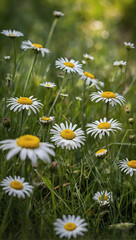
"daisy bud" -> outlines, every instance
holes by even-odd
[[[10,74],[8,73],[6,77],[7,83],[7,87],[10,87],[12,78],[12,74]]]
[[[59,18],[65,15],[63,14],[65,13],[63,13],[59,11],[54,10],[56,11],[53,12],[53,16],[56,18]]]
[[[130,109],[129,106],[126,106],[126,113],[130,114],[128,113],[130,113]]]
[[[132,143],[134,141],[135,137],[134,135],[129,135],[129,139]]]
[[[133,125],[134,121],[134,119],[133,118],[129,118],[129,120],[128,120],[131,125]]]
[[[9,128],[10,126],[10,120],[8,118],[4,118],[3,122],[3,126],[6,128]]]

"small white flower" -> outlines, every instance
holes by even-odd
[[[100,158],[104,158],[107,154],[107,149],[102,149],[98,150],[95,154],[96,157]]]
[[[83,232],[87,232],[88,231],[86,227],[88,225],[85,221],[85,219],[81,219],[81,217],[79,216],[76,217],[75,215],[68,215],[68,217],[67,218],[64,214],[63,217],[63,219],[57,218],[56,222],[54,223],[55,227],[56,234],[60,236],[60,238],[67,237],[69,240],[72,237],[76,238],[79,234],[79,236],[83,236],[84,235]]]
[[[37,137],[33,135],[23,135],[16,139],[9,139],[1,141],[0,140],[1,147],[0,145],[0,149],[5,150],[9,149],[9,151],[6,157],[7,160],[11,159],[12,157],[16,155],[20,152],[20,158],[21,160],[25,160],[27,157],[31,160],[33,165],[37,165],[37,157],[46,162],[50,163],[50,159],[49,154],[53,156],[55,156],[55,154],[52,148],[54,148],[54,146],[52,144],[44,142],[40,142],[40,139]]]
[[[82,98],[80,97],[74,97],[77,99],[75,100],[82,101]]]
[[[48,117],[44,116],[42,117],[40,117],[39,120],[41,124],[46,125],[50,124],[53,120],[54,122],[54,117],[52,116]]]
[[[101,206],[107,205],[111,204],[109,203],[114,201],[113,200],[112,192],[102,191],[100,192],[96,192],[93,198],[93,199],[97,201]]]
[[[4,56],[5,61],[6,60],[10,60],[10,56]]]
[[[68,97],[68,94],[60,93],[60,95],[64,97]]]
[[[60,11],[55,11],[57,10],[53,11],[53,15],[57,18],[59,18],[63,16],[65,16],[63,15],[65,14]]]
[[[3,30],[1,33],[4,35],[12,38],[24,36],[25,35],[21,32],[14,30],[13,31],[10,29],[8,30]]]
[[[95,135],[94,136],[95,139],[99,134],[99,138],[102,139],[102,137],[106,135],[106,133],[109,137],[111,132],[113,133],[118,130],[121,130],[121,125],[117,120],[113,120],[113,118],[108,121],[107,120],[105,117],[103,120],[101,118],[100,121],[97,120],[91,124],[89,122],[87,125],[88,129],[87,127],[87,134],[91,133],[91,136]]]
[[[85,53],[87,54],[83,54],[83,57],[88,60],[94,61],[94,57],[89,55],[90,54]]]
[[[7,192],[9,196],[13,195],[15,197],[17,196],[18,198],[22,198],[24,199],[26,194],[29,198],[33,190],[33,186],[31,186],[28,182],[24,182],[25,179],[20,177],[21,176],[16,176],[13,178],[10,176],[3,179],[3,180],[0,184],[2,187],[3,185],[3,190],[4,190],[6,194]]]
[[[28,97],[30,98],[26,97],[22,97],[18,98],[17,97],[8,99],[7,101],[8,103],[7,107],[10,106],[10,110],[13,110],[14,112],[18,111],[19,112],[25,109],[28,111],[28,117],[31,113],[32,110],[35,114],[38,112],[39,112],[39,107],[40,109],[43,105],[43,104],[39,102],[41,101],[36,99],[38,98],[33,98],[33,96]]]
[[[63,122],[62,124],[61,122],[60,126],[57,124],[55,124],[51,130],[51,134],[53,134],[52,138],[51,136],[51,140],[53,143],[54,141],[57,146],[57,147],[61,146],[63,150],[65,148],[69,150],[74,149],[79,147],[80,148],[83,143],[84,146],[85,137],[84,132],[79,128],[75,130],[75,129],[77,126],[75,123],[72,127],[72,123],[71,122],[68,126],[68,122],[66,120],[66,127]]]
[[[112,107],[116,105],[118,103],[120,105],[124,104],[125,102],[125,98],[119,94],[118,93],[114,93],[109,91],[105,92],[101,91],[97,91],[99,92],[95,92],[90,95],[91,99],[91,101],[95,101],[96,103],[100,101],[102,101],[106,103],[110,102],[109,103],[111,106],[112,104]]]
[[[57,85],[51,82],[44,82],[40,84],[42,86],[48,88],[53,88]]]
[[[117,60],[113,62],[113,66],[117,66],[121,67],[126,66],[127,62],[122,60],[121,61],[117,61]]]
[[[124,42],[125,47],[129,50],[135,48],[134,43],[126,42]]]
[[[101,87],[104,87],[104,83],[103,82],[96,79],[88,79],[86,80],[86,85],[90,85],[89,87],[91,88],[95,86],[96,88],[97,89],[100,90]],[[91,84],[91,85],[90,84]],[[99,87],[100,86],[100,87]]]
[[[81,74],[83,72],[82,68],[82,64],[79,64],[79,62],[72,59],[69,61],[66,57],[64,58],[60,57],[62,58],[60,58],[55,62],[56,68],[59,68],[64,71],[67,71],[67,73],[72,73],[70,72],[77,73]]]
[[[49,54],[50,52],[50,50],[46,48],[44,48],[41,44],[33,43],[29,40],[25,41],[23,41],[21,45],[21,48],[25,51],[31,49],[35,50],[37,53],[40,52],[43,58],[45,55],[45,54]]]
[[[124,171],[126,174],[130,174],[131,178],[133,175],[135,171],[136,173],[136,160],[132,160],[130,161],[126,158],[127,159],[123,159],[123,161],[120,161],[119,166],[119,168],[122,170],[120,171]]]

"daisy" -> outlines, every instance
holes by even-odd
[[[82,98],[80,97],[74,97],[77,99],[75,100],[82,101]]]
[[[89,60],[94,61],[94,57],[89,55],[90,54],[85,53],[87,54],[83,54],[83,57],[87,60]]]
[[[109,205],[112,200],[113,203],[113,199],[112,192],[107,192],[107,189],[106,191],[96,192],[93,198],[95,200],[102,206],[107,205]]]
[[[126,174],[130,174],[131,178],[133,175],[135,171],[136,173],[136,160],[130,160],[130,161],[126,158],[127,159],[123,159],[123,161],[120,161],[119,166],[119,168],[122,170],[120,171],[124,171]]]
[[[38,98],[33,98],[33,96],[28,97],[30,98],[26,97],[22,97],[18,98],[17,97],[8,99],[7,101],[8,103],[7,107],[10,106],[10,110],[13,110],[14,112],[18,111],[19,112],[22,110],[26,109],[28,112],[28,117],[31,113],[32,110],[35,114],[38,112],[39,112],[39,107],[40,109],[43,105],[43,104],[39,102],[41,101],[36,99]]]
[[[67,71],[67,73],[72,73],[70,72],[77,73],[81,74],[83,72],[82,68],[82,64],[79,64],[79,62],[72,59],[69,61],[66,57],[64,58],[60,57],[62,58],[60,58],[55,62],[56,68],[59,68],[64,71]]]
[[[98,150],[95,154],[96,157],[100,158],[104,158],[107,154],[107,149],[102,149]]]
[[[44,57],[46,52],[46,54],[50,53],[50,50],[46,48],[43,48],[43,46],[41,44],[33,43],[29,40],[25,41],[23,41],[21,45],[21,48],[25,51],[29,49],[33,49],[34,50],[38,53],[40,52],[42,56],[43,57]]]
[[[10,56],[4,56],[4,59],[8,61],[9,59],[10,61]]]
[[[81,79],[84,80],[88,80],[86,79],[90,80],[95,79],[95,76],[92,74],[88,72],[83,72],[79,75],[81,75]]]
[[[91,101],[95,101],[96,103],[100,101],[102,101],[106,103],[110,102],[109,103],[111,106],[112,104],[112,107],[118,103],[120,105],[124,104],[125,102],[125,98],[119,94],[118,93],[114,93],[109,91],[106,92],[100,91],[96,92],[95,92],[90,95],[91,99]]]
[[[68,122],[66,120],[66,127],[63,122],[62,124],[61,122],[60,126],[57,124],[55,124],[51,130],[51,134],[53,134],[53,136],[51,138],[52,142],[56,142],[54,143],[58,146],[57,147],[61,146],[63,150],[65,148],[69,150],[74,149],[79,147],[80,148],[83,143],[84,146],[85,137],[84,132],[79,128],[75,130],[76,126],[77,126],[76,124],[72,126],[72,124],[71,122],[68,126]]]
[[[126,66],[127,62],[122,60],[120,61],[115,61],[113,62],[113,66],[117,66],[121,67]]]
[[[40,84],[41,86],[49,88],[53,88],[57,85],[56,84],[49,82],[44,82]]]
[[[90,85],[89,87],[91,88],[91,87],[94,87],[95,85],[96,89],[100,90],[100,87],[104,87],[104,83],[103,82],[96,79],[88,79],[86,80],[86,85]],[[91,83],[91,86],[90,83]],[[101,86],[99,87],[99,86]]]
[[[4,35],[12,38],[24,36],[25,35],[21,32],[14,30],[13,31],[10,29],[8,30],[3,30],[1,33]]]
[[[50,163],[50,159],[49,154],[53,156],[55,156],[55,154],[52,148],[54,148],[54,146],[52,144],[44,142],[40,142],[40,141],[39,137],[32,135],[23,135],[16,139],[11,139],[0,141],[1,147],[0,145],[0,149],[5,150],[9,149],[9,151],[6,157],[7,160],[11,159],[12,157],[16,155],[20,152],[20,156],[19,156],[21,160],[25,160],[27,157],[31,160],[33,165],[36,165],[37,163],[37,157],[45,162],[46,162]]]
[[[124,42],[125,47],[129,50],[135,48],[134,43],[126,42]]]
[[[102,139],[102,137],[106,135],[106,133],[109,137],[110,136],[110,132],[114,132],[113,133],[118,130],[121,130],[121,125],[117,120],[113,120],[113,118],[108,121],[107,121],[106,117],[102,120],[101,118],[100,121],[97,120],[91,124],[89,122],[87,125],[88,129],[87,127],[87,134],[91,133],[91,136],[95,135],[94,136],[95,139],[99,134],[99,138]]]
[[[28,182],[24,182],[25,179],[20,177],[21,176],[16,176],[13,178],[10,176],[3,179],[3,180],[0,184],[2,187],[3,185],[3,190],[4,190],[6,194],[7,192],[9,196],[13,195],[15,197],[17,196],[19,198],[25,198],[25,194],[26,195],[29,197],[33,190],[33,186],[29,185],[29,183]]]
[[[79,234],[79,236],[83,236],[84,235],[83,232],[87,232],[88,231],[86,227],[88,225],[85,221],[85,219],[81,219],[81,217],[79,216],[76,217],[75,215],[68,215],[68,217],[67,218],[64,214],[63,216],[63,219],[57,218],[56,222],[54,222],[56,234],[60,236],[60,238],[67,237],[69,240],[72,237],[76,238]]]
[[[64,97],[68,97],[68,94],[60,93],[60,95]]]
[[[42,125],[49,125],[53,120],[54,122],[54,117],[52,116],[48,117],[42,116],[44,117],[40,117],[39,120]]]
[[[59,18],[63,16],[65,16],[63,15],[65,14],[60,11],[55,11],[57,10],[53,11],[53,15],[57,18]]]

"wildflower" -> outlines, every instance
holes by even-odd
[[[40,84],[42,86],[48,88],[53,88],[57,85],[56,84],[49,82],[44,82]]]
[[[134,122],[134,118],[129,118],[128,121],[132,126]]]
[[[87,60],[89,60],[94,61],[94,57],[89,55],[90,54],[83,54],[83,57]]]
[[[119,66],[121,68],[124,66],[126,66],[127,62],[122,60],[120,61],[115,61],[113,62],[113,66]]]
[[[106,191],[96,192],[93,198],[95,200],[102,206],[107,205],[109,205],[112,200],[113,202],[113,199],[112,192],[107,192],[107,189]]]
[[[121,125],[117,120],[113,120],[113,118],[108,121],[107,121],[106,117],[102,120],[101,118],[100,121],[97,120],[91,124],[89,122],[87,125],[88,129],[87,127],[87,134],[91,133],[91,136],[95,135],[94,136],[94,138],[96,138],[98,134],[100,139],[107,134],[109,136],[110,136],[110,132],[114,133],[115,131],[120,130],[121,130]]]
[[[126,174],[130,174],[131,178],[136,170],[136,160],[130,160],[129,162],[128,158],[125,159],[122,160],[124,161],[120,161],[119,166],[119,168],[122,170],[120,171],[124,171]]]
[[[108,101],[111,106],[112,104],[112,107],[118,103],[120,105],[124,104],[125,102],[125,98],[122,96],[120,94],[108,91],[107,92],[99,91],[97,92],[95,92],[90,95],[91,99],[91,101],[95,101],[96,103],[100,101],[105,101],[103,102],[108,103]]]
[[[4,190],[6,194],[7,192],[9,196],[13,195],[15,197],[17,196],[19,198],[25,198],[25,194],[26,195],[29,197],[33,190],[33,186],[29,185],[29,183],[28,182],[24,182],[25,179],[20,177],[21,176],[16,176],[13,178],[10,176],[3,179],[3,180],[0,184],[2,187],[3,185],[3,190]]]
[[[40,52],[43,58],[45,55],[45,54],[49,54],[50,52],[50,50],[46,48],[44,48],[41,44],[33,43],[29,40],[25,41],[23,41],[21,45],[21,48],[25,51],[29,49],[33,49],[33,50],[37,52],[35,53],[39,53]]]
[[[55,154],[52,148],[54,148],[54,146],[52,144],[44,142],[40,142],[40,140],[37,136],[31,135],[23,135],[16,139],[9,139],[1,141],[0,140],[1,147],[0,145],[0,149],[5,150],[9,149],[9,151],[6,157],[7,160],[11,159],[12,157],[16,155],[20,152],[20,158],[21,160],[25,160],[27,157],[31,160],[33,165],[36,165],[37,163],[37,157],[46,162],[50,163],[50,159],[49,154],[53,156],[55,156]]]
[[[96,78],[95,80],[95,76],[92,74],[88,72],[83,72],[85,73],[79,74],[81,75],[81,79],[86,81],[86,85],[90,85],[90,87],[91,87],[95,86],[98,90],[99,89],[101,88],[99,86],[103,87],[104,85],[104,83],[100,81],[99,82]]]
[[[63,71],[67,71],[67,73],[72,73],[70,72],[77,73],[81,74],[83,72],[82,68],[82,64],[79,64],[79,62],[72,59],[69,61],[66,57],[64,58],[60,57],[62,58],[60,58],[55,62],[56,68],[59,68],[63,70]]]
[[[48,117],[45,116],[41,117],[40,116],[39,120],[41,124],[45,126],[45,125],[49,125],[53,120],[54,122],[54,117],[52,116]]]
[[[10,120],[8,118],[4,118],[3,121],[3,126],[8,129],[10,126]]]
[[[1,32],[2,34],[11,38],[20,37],[25,35],[21,32],[14,30],[13,31],[10,29],[8,30],[4,30]]]
[[[38,98],[33,98],[33,96],[28,97],[30,98],[26,97],[22,97],[18,98],[17,97],[8,99],[7,101],[8,103],[7,107],[10,106],[10,110],[13,110],[14,112],[18,111],[19,112],[22,110],[26,109],[28,112],[28,117],[31,113],[32,110],[35,114],[38,112],[39,112],[39,108],[41,108],[43,104],[39,102],[41,101],[36,99]]]
[[[68,94],[60,93],[60,95],[64,97],[68,97]]]
[[[85,80],[90,79],[88,80],[92,79],[90,80],[95,79],[95,76],[92,74],[88,72],[83,72],[81,75],[81,79]]]
[[[57,10],[53,11],[53,13],[54,17],[59,18],[63,16],[65,16],[63,15],[65,14],[60,11],[55,11]]]
[[[8,61],[10,60],[10,56],[4,56],[4,58],[7,62]]]
[[[100,158],[104,158],[107,154],[107,149],[102,149],[98,150],[95,154],[96,157]]]
[[[79,128],[75,130],[75,129],[77,125],[75,123],[72,127],[72,123],[71,122],[68,126],[68,122],[66,120],[66,127],[63,122],[62,124],[61,122],[60,126],[57,124],[55,124],[51,130],[51,134],[53,134],[52,138],[51,136],[51,140],[53,143],[54,141],[58,148],[60,146],[61,146],[63,150],[65,148],[69,150],[71,149],[80,148],[83,143],[84,146],[85,137],[84,132]]]
[[[134,43],[126,42],[124,42],[124,44],[127,50],[129,50],[135,48]]]
[[[56,222],[54,222],[56,234],[60,236],[60,238],[67,237],[69,240],[72,237],[76,238],[78,236],[76,235],[82,236],[84,235],[83,232],[87,232],[88,231],[86,227],[88,225],[85,221],[85,219],[81,219],[81,217],[79,216],[76,217],[75,215],[68,215],[68,217],[67,218],[64,214],[63,216],[63,219],[57,218]]]
[[[75,100],[82,101],[82,98],[80,97],[74,97],[77,99]]]
[[[135,227],[135,223],[123,222],[122,223],[114,224],[110,225],[109,228],[110,229],[114,229],[125,230],[129,230],[134,227]]]

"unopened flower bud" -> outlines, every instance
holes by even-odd
[[[134,119],[133,118],[129,118],[129,120],[128,120],[131,125],[133,125],[134,121]]]
[[[134,135],[129,135],[129,139],[132,143],[134,141],[135,137]]]
[[[3,126],[6,128],[9,128],[10,126],[10,120],[8,118],[4,118],[3,122]]]

